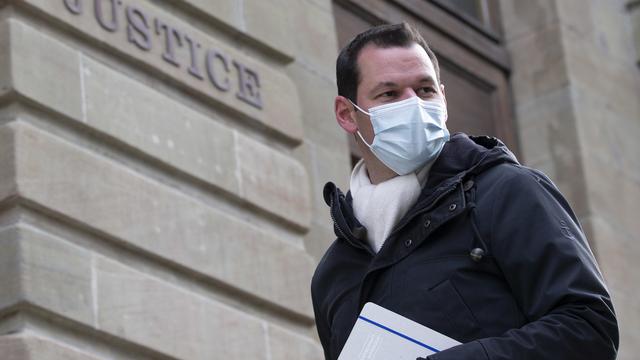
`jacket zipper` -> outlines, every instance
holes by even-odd
[[[395,233],[399,231],[410,221],[417,216],[431,209],[438,202],[445,196],[449,194],[455,190],[457,186],[453,184],[450,188],[443,192],[439,195],[428,205],[417,211],[400,224],[398,224],[385,240],[382,247],[379,252],[387,245],[388,241]],[[366,275],[362,282],[360,287],[358,300],[360,309],[364,306],[363,302],[365,289],[363,288],[366,279],[370,274],[372,270],[368,270]]]
[[[387,238],[388,240],[393,235],[403,228],[403,227],[417,216],[432,209],[432,207],[444,197],[454,191],[457,186],[453,184],[450,188],[443,192],[439,195],[428,205],[417,211],[409,217],[405,218],[405,219],[402,223],[397,225],[392,231]],[[385,244],[387,241],[385,238]]]
[[[366,247],[359,244],[351,237],[353,236],[348,236],[345,231],[341,228],[339,224],[336,220],[334,214],[334,202],[333,197],[330,201],[330,216],[332,221],[340,236],[356,247],[364,250],[370,252],[370,250]]]
[[[333,223],[336,228],[340,234],[343,238],[348,239],[348,238],[345,234],[340,226],[336,220],[334,214],[334,202],[333,197],[330,202],[330,216]]]

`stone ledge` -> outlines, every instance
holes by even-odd
[[[211,22],[218,22],[247,38],[241,41],[249,43],[253,42],[257,45],[263,47],[269,51],[271,56],[279,61],[288,62],[293,61],[293,45],[290,40],[292,32],[289,19],[291,10],[284,4],[269,4],[269,9],[261,7],[270,1],[254,1],[244,2],[233,0],[218,0],[214,1],[206,0],[177,0],[178,7],[190,6],[202,16],[203,20]],[[270,8],[276,9],[278,13],[274,11],[266,16]],[[265,22],[269,22],[266,29],[262,27]],[[255,24],[256,21],[262,21],[263,24]]]
[[[71,245],[62,246],[58,241],[48,236],[25,227],[17,225],[0,231],[0,270],[0,281],[3,290],[0,294],[0,307],[4,308],[23,302],[49,309],[65,317],[84,323],[93,324],[94,320],[92,306],[93,300],[91,288],[91,254],[85,250]]]
[[[272,351],[272,359],[314,359],[319,357],[318,345],[308,337],[299,335],[206,297],[183,289],[119,263],[102,255],[93,253],[28,225],[19,223],[0,232],[0,244],[4,250],[0,255],[0,266],[18,264],[20,276],[12,272],[0,273],[0,284],[9,277],[24,286],[24,292],[16,294],[19,301],[29,306],[34,306],[54,315],[74,320],[73,327],[84,325],[103,333],[175,358],[196,359],[226,358],[231,359],[269,359],[267,352]],[[70,311],[74,304],[79,305],[77,310],[94,316],[76,316],[77,311]],[[3,286],[0,303],[13,291]],[[27,317],[23,320],[26,329],[30,329],[32,319]],[[67,355],[67,347],[58,351]],[[39,329],[40,324],[36,321],[34,329]],[[0,340],[0,349],[7,345]],[[248,344],[247,338],[255,339]],[[47,349],[38,349],[48,354]],[[83,299],[80,303],[73,299]]]
[[[18,195],[75,220],[96,231],[110,235],[140,250],[145,251],[249,293],[304,317],[313,318],[310,297],[307,290],[314,268],[313,261],[303,248],[291,245],[245,221],[235,218],[137,174],[128,169],[47,134],[31,126],[18,122],[0,127],[0,134],[14,133],[16,146]]]
[[[243,2],[235,0],[218,0],[214,1],[208,0],[178,0],[177,4],[187,4],[206,18],[219,22],[242,34],[251,40],[267,48],[277,57],[289,63],[293,58],[293,46],[290,38],[292,33],[289,24],[290,9],[284,4],[271,4],[267,1],[251,1]],[[271,13],[272,16],[264,16],[266,9],[261,8],[265,5],[279,9],[278,14]],[[274,0],[280,2],[283,0]]]
[[[117,15],[120,22],[112,24],[94,14],[93,5],[84,7],[78,15],[66,8],[63,1],[53,2],[46,0],[22,0],[19,5],[37,9],[43,16],[52,17],[88,37],[89,41],[112,50],[125,59],[134,59],[165,75],[215,104],[242,115],[241,120],[248,119],[262,125],[295,143],[299,143],[303,136],[296,86],[286,75],[283,69],[277,69],[245,55],[242,51],[216,39],[161,9],[148,0],[127,0],[118,7]]]
[[[283,154],[246,136],[233,136],[236,132],[150,89],[89,58],[83,57],[83,74],[86,103],[86,124],[115,137],[138,149],[162,159],[177,168],[195,176],[205,182],[211,183],[256,205],[267,212],[277,216],[303,229],[308,229],[310,221],[309,194],[304,189],[309,180],[306,171],[294,158]],[[300,184],[301,192],[289,187],[289,183]],[[274,193],[279,196],[267,196]]]
[[[261,207],[292,221],[302,229],[308,229],[311,221],[311,204],[309,188],[309,180],[306,169],[299,163],[288,158],[264,145],[236,132],[236,144],[235,148],[241,183],[242,196],[253,203],[257,204]]]
[[[117,139],[176,168],[248,201],[266,211],[304,230],[308,229],[310,214],[308,207],[309,196],[307,191],[297,192],[293,199],[273,196],[269,202],[262,201],[260,194],[254,194],[249,190],[242,192],[240,188],[235,158],[236,148],[232,129],[215,121],[160,93],[119,73],[18,21],[11,20],[1,24],[15,40],[10,47],[12,57],[20,64],[13,67],[9,75],[17,74],[17,80],[12,85],[26,97],[62,113],[76,121]],[[295,179],[282,179],[262,175],[262,184],[268,191],[278,191],[284,183],[291,181],[298,184],[308,184],[309,180],[305,170],[294,171]],[[265,150],[260,154],[274,161],[272,169],[296,169],[301,168],[294,158],[282,155],[268,146],[261,146]],[[53,85],[40,85],[55,83],[42,76],[49,76],[65,83],[65,91],[61,91]],[[246,145],[257,146],[261,145],[247,137]],[[56,54],[56,61],[48,61],[51,53]],[[61,96],[68,102],[58,101]]]
[[[0,22],[0,52],[8,54],[0,57],[0,87],[6,90],[12,89],[19,94],[32,98],[38,102],[45,104],[54,110],[69,117],[81,119],[83,115],[78,53],[63,45],[58,41],[47,36],[42,35],[32,29],[12,19]],[[8,57],[8,61],[2,61],[2,57]],[[60,83],[64,83],[64,92],[61,88]]]
[[[0,131],[0,164],[2,164],[2,171],[0,171],[0,202],[15,194],[17,192],[17,188],[15,170],[15,150],[14,146],[15,142],[15,138],[13,133]]]
[[[239,184],[235,175],[237,166],[233,154],[235,147],[232,130],[146,86],[137,82],[106,66],[82,55],[82,68],[86,109],[85,124],[118,139],[133,147],[162,160],[179,169],[196,177],[205,182],[213,184],[233,194],[239,194]]]
[[[29,334],[21,334],[17,335],[0,336],[0,351],[3,360],[34,360],[38,359],[55,360],[99,360],[99,358],[94,356],[77,350],[60,343],[47,339]]]
[[[118,336],[182,359],[210,359],[214,358],[233,359],[264,359],[266,352],[263,322],[228,307],[183,291],[102,257],[98,257],[96,265],[97,292],[99,297],[98,314],[98,328]],[[247,343],[247,338],[256,340]]]
[[[324,359],[322,347],[317,343],[308,338],[273,325],[269,325],[267,329],[268,338],[271,355],[268,359],[279,360],[319,360]]]

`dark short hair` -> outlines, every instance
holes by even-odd
[[[381,48],[400,47],[410,47],[415,43],[424,48],[432,62],[436,73],[436,80],[439,84],[440,72],[437,58],[424,39],[417,30],[408,24],[404,22],[403,23],[388,25],[382,25],[371,28],[359,34],[354,38],[341,50],[336,63],[336,71],[338,94],[347,98],[355,103],[357,96],[357,88],[361,80],[357,62],[358,56],[360,52],[367,44],[372,43]]]

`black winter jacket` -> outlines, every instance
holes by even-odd
[[[366,231],[353,215],[350,194],[345,195],[330,182],[324,188],[324,199],[330,207],[337,237],[318,265],[311,286],[317,329],[327,359],[337,359],[364,303],[373,302],[464,343],[427,357],[433,360],[465,359],[528,360],[615,359],[618,346],[618,327],[610,296],[576,217],[558,190],[544,174],[518,164],[515,158],[499,140],[487,137],[471,137],[456,133],[446,145],[430,171],[428,180],[416,203],[394,229],[377,255],[367,246]]]

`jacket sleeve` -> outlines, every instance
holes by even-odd
[[[591,251],[575,216],[566,201],[552,183],[542,174],[529,169],[519,167],[493,187],[493,206],[488,211],[492,212],[489,249],[505,278],[528,323],[520,328],[510,330],[499,336],[480,339],[428,356],[432,360],[449,360],[480,359],[503,360],[511,359],[530,360],[615,359],[618,346],[618,327],[610,297]]]
[[[312,280],[311,287],[312,304],[313,304],[315,322],[317,331],[324,353],[325,359],[331,359],[330,348],[330,343],[331,335],[329,326],[325,318],[320,310],[320,301],[321,301],[318,297],[318,293],[316,289],[319,285],[315,274]]]

